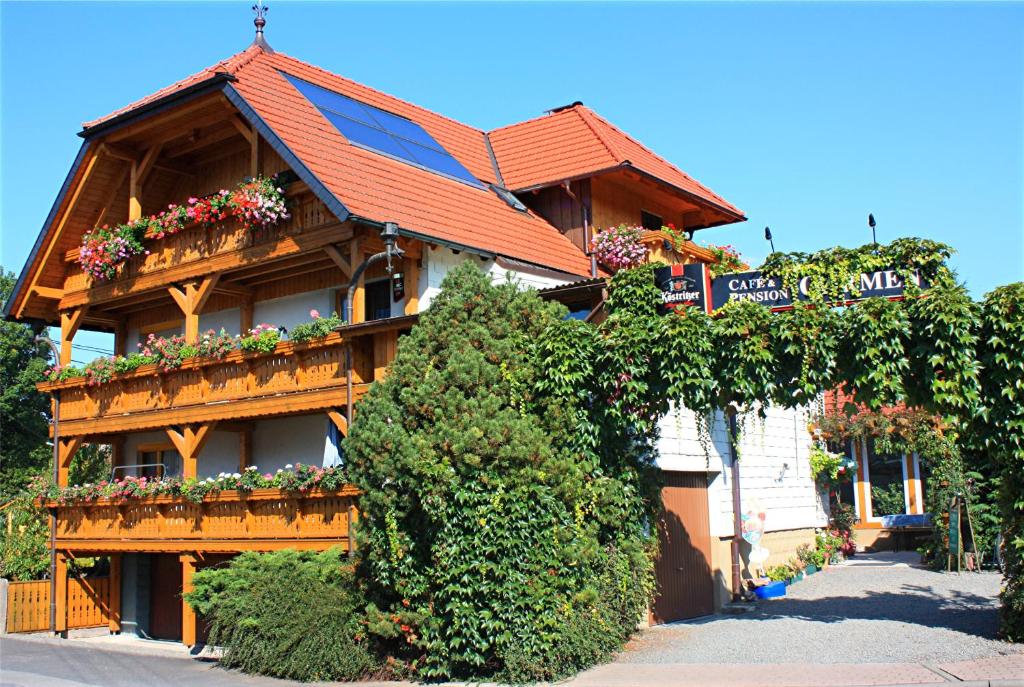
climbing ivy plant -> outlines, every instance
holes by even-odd
[[[979,420],[973,426],[977,434],[978,442],[993,459],[1000,476],[1000,500],[1004,541],[1004,587],[1002,591],[1002,632],[1011,641],[1024,641],[1024,283],[1019,282],[998,288],[986,296],[981,308],[978,350],[978,359],[983,371],[981,378],[981,410]]]

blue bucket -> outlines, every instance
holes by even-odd
[[[786,584],[782,581],[773,582],[763,586],[755,588],[754,591],[755,596],[760,599],[767,599],[786,596]]]

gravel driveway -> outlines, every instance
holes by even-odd
[[[848,563],[812,576],[787,588],[787,597],[758,602],[758,610],[735,616],[718,616],[706,620],[655,627],[640,634],[616,660],[620,663],[782,663],[793,662],[838,663],[948,662],[1021,652],[1024,647],[997,640],[999,575],[995,573],[961,574],[936,573],[913,565],[917,554],[861,554]]]

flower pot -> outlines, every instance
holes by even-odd
[[[778,581],[759,587],[755,587],[754,592],[755,596],[760,599],[766,599],[786,596],[786,585],[783,581]]]
[[[812,565],[808,565],[804,572],[805,572],[805,575],[811,575],[817,572],[818,572],[818,568],[816,566]]]

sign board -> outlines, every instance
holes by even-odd
[[[750,300],[775,310],[784,310],[792,307],[794,303],[793,295],[782,284],[780,278],[764,276],[760,271],[731,273],[709,280],[706,266],[697,263],[660,268],[655,271],[656,282],[663,295],[662,313],[667,313],[682,307],[700,307],[709,312],[723,307],[727,302],[735,300]],[[833,304],[839,305],[873,297],[900,297],[904,294],[905,284],[899,273],[893,268],[860,274],[856,286],[859,293],[855,296],[850,289]],[[810,300],[807,291],[807,277],[798,284],[796,299],[802,301]],[[928,284],[916,272],[912,282],[920,288],[928,288]]]
[[[764,277],[760,271],[727,274],[712,280],[711,297],[711,310],[720,308],[732,300],[751,300],[762,304],[773,309],[782,309],[792,307],[794,299],[788,289],[783,288],[780,277]],[[859,275],[857,287],[858,295],[854,295],[851,290],[847,290],[837,304],[848,303],[872,297],[901,297],[905,289],[904,281],[895,269],[885,269]],[[808,278],[804,278],[798,285],[797,299],[803,301],[809,300],[807,289]],[[919,287],[928,288],[915,273],[914,282]]]
[[[709,283],[706,265],[699,263],[679,264],[661,268],[655,269],[655,281],[662,294],[662,304],[659,311],[664,314],[683,308],[697,307],[705,311],[708,300]]]

